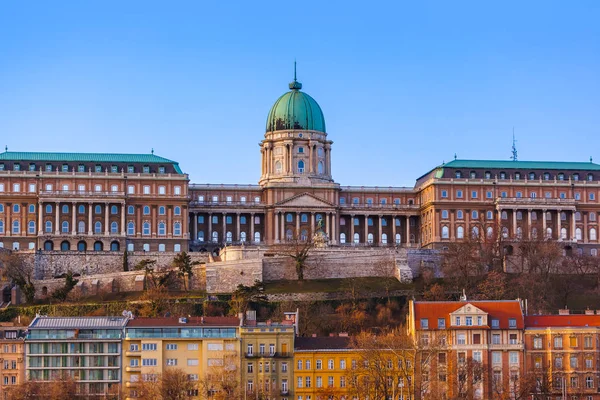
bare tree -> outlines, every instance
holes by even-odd
[[[307,268],[307,261],[310,253],[315,246],[315,242],[313,241],[312,232],[301,233],[295,232],[291,237],[287,237],[284,243],[276,247],[276,254],[290,258],[293,263],[298,280],[303,282],[305,271]]]
[[[35,298],[35,287],[33,283],[34,277],[34,270],[33,266],[25,261],[24,258],[8,250],[0,251],[0,267],[4,270],[3,272],[6,276],[6,277],[20,288],[24,295],[27,303],[33,302]]]
[[[193,267],[200,263],[197,261],[192,261],[190,256],[187,252],[183,252],[176,255],[173,261],[173,266],[178,272],[178,276],[182,279],[185,292],[188,290],[188,282],[191,282],[191,278],[193,274]]]
[[[186,372],[178,368],[173,369],[169,368],[164,373],[156,375],[154,379],[139,381],[136,389],[137,393],[138,399],[143,400],[184,400],[197,393],[198,389],[196,382],[189,380]]]

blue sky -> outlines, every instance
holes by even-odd
[[[260,172],[259,142],[263,137],[267,113],[275,100],[286,91],[293,74],[293,59],[298,59],[298,78],[323,109],[330,139],[334,141],[332,156],[334,179],[343,185],[413,186],[415,178],[456,154],[462,159],[509,159],[513,125],[516,131],[520,160],[588,161],[591,155],[600,163],[600,1],[489,1],[370,2],[322,1],[285,2],[247,1],[90,1],[21,1],[0,3],[0,144],[14,151],[149,152],[179,161],[194,183],[257,183]]]

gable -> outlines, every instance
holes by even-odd
[[[277,206],[296,207],[325,207],[329,208],[334,205],[309,193],[303,193],[282,201],[276,204]]]
[[[486,314],[488,313],[475,306],[470,303],[467,303],[451,313],[451,315],[461,315],[465,314],[470,315],[481,315]]]

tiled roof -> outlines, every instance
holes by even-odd
[[[337,337],[297,337],[295,340],[295,350],[342,350],[350,348],[351,340],[349,337]]]
[[[41,316],[35,318],[29,326],[29,329],[98,329],[123,328],[126,324],[128,318],[122,317],[51,317]]]
[[[522,161],[500,160],[454,160],[440,166],[440,167],[459,168],[479,168],[502,169],[520,169],[524,170],[531,169],[562,170],[600,170],[600,164],[596,164],[591,162],[568,162],[546,161]]]
[[[600,315],[588,315],[578,314],[572,315],[533,315],[525,317],[525,328],[558,327],[600,327]]]
[[[201,326],[230,327],[235,327],[239,326],[239,319],[236,317],[187,317],[187,323],[180,323],[178,317],[162,317],[160,318],[137,318],[130,320],[127,326],[128,328],[143,327],[170,327]]]
[[[465,305],[470,304],[480,309],[488,314],[488,326],[491,326],[491,319],[499,319],[499,329],[509,329],[509,318],[515,318],[517,323],[517,329],[523,329],[524,325],[523,316],[519,300],[505,300],[503,301],[466,301],[444,302],[414,302],[414,309],[416,329],[420,329],[420,320],[423,318],[428,318],[429,330],[437,330],[438,318],[444,318],[446,322],[445,324],[446,328],[451,328],[450,318],[450,314],[456,311]],[[461,328],[466,328],[462,325]]]

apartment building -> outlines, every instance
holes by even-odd
[[[225,379],[233,383],[240,380],[240,319],[236,317],[165,317],[163,318],[140,318],[130,319],[124,329],[123,386],[127,399],[135,399],[138,394],[137,389],[139,381],[154,381],[167,370],[180,370],[187,374],[189,380],[197,383],[196,387],[187,394],[192,398],[198,398],[203,388],[210,393],[222,390],[221,382]]]
[[[26,353],[26,379],[43,382],[49,382],[56,379],[69,378],[77,381],[79,393],[93,395],[102,395],[119,387],[121,380],[121,347],[123,330],[128,318],[120,317],[57,317],[37,316],[29,325],[25,341]]]
[[[25,347],[24,343],[25,333],[25,327],[18,326],[11,322],[2,322],[0,325],[0,399],[8,399],[8,391],[12,388],[24,382],[25,378]]]

